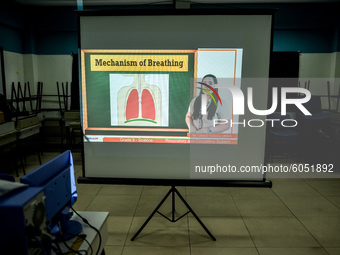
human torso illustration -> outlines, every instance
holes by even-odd
[[[155,85],[148,84],[145,80],[146,74],[129,74],[125,76],[133,76],[135,81],[129,86],[124,87],[120,89],[117,96],[118,98],[118,125],[143,126],[161,126],[161,109],[162,105],[161,98],[161,90]]]

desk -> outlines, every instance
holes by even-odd
[[[81,216],[88,220],[89,223],[97,229],[98,229],[101,234],[102,239],[101,241],[101,245],[99,254],[105,254],[104,247],[106,243],[108,236],[108,232],[107,221],[109,213],[107,212],[94,212],[82,211],[78,212]],[[91,244],[93,251],[95,255],[98,248],[99,242],[99,237],[98,233],[87,225],[83,223],[81,219],[80,219],[75,213],[71,219],[78,221],[82,223],[83,229],[82,234],[87,234],[86,240]],[[91,254],[91,249],[88,244],[85,240],[77,250],[85,250],[89,253],[86,254]],[[74,242],[78,238],[74,238],[66,242],[71,247]],[[67,252],[69,250],[63,245],[65,244],[60,243],[60,246],[63,252]],[[56,254],[53,251],[52,254]]]
[[[80,133],[79,137],[82,139],[81,130],[80,116],[80,112],[78,111],[67,111],[64,113],[64,117],[63,119],[65,124],[67,135],[67,142],[68,146],[72,146],[72,144],[76,144],[76,139],[74,135],[76,131]]]
[[[17,135],[18,131],[16,130],[14,130],[9,132],[0,134],[0,144],[1,154],[3,154],[3,152],[2,150],[6,147],[10,148],[10,150],[14,148],[12,147],[15,146],[13,151],[14,155],[14,161],[13,161],[15,168],[17,176],[18,178],[19,174],[17,165],[18,155],[18,144]],[[24,164],[22,158],[23,157],[19,157],[24,173],[25,174]],[[8,158],[5,159],[8,160]],[[2,159],[0,159],[0,160],[4,160]]]
[[[17,131],[15,130],[12,131],[7,133],[0,134],[0,146],[3,146],[11,143],[16,142],[17,139],[16,134],[17,136]]]
[[[36,135],[40,133],[40,127],[42,126],[41,123],[31,126],[27,127],[18,130],[18,139],[24,139],[31,136]]]
[[[57,116],[53,117],[44,117],[43,121],[42,122],[42,131],[43,141],[42,146],[44,146],[48,144],[57,144],[59,143],[55,140],[58,138],[60,139],[60,151],[63,152],[64,150],[63,145],[64,133],[63,120],[61,116]]]
[[[40,165],[42,164],[40,153],[41,155],[42,151],[40,144],[40,137],[39,137],[41,125],[40,121],[36,118],[39,122],[35,124],[29,126],[25,126],[17,129],[18,135],[18,140],[20,143],[21,157],[25,159],[25,155],[24,140],[25,139],[29,137],[34,136],[36,146],[37,146],[36,150],[37,150],[38,157]],[[25,168],[23,167],[24,175],[25,173]]]
[[[70,147],[77,144],[76,140],[77,136],[78,138],[80,138],[80,142],[81,144],[83,139],[81,125],[80,121],[72,121],[74,122],[65,123],[66,127],[68,127],[68,144]],[[77,135],[76,137],[76,133]]]

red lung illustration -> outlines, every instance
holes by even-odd
[[[155,106],[153,98],[149,90],[145,89],[143,89],[142,94],[142,117],[148,119],[155,120]]]
[[[139,112],[138,92],[137,90],[138,89],[133,89],[130,94],[127,101],[126,110],[126,120],[135,119],[133,118],[138,118]]]

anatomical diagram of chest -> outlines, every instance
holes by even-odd
[[[164,93],[168,90],[162,89],[164,86],[164,74],[162,79],[158,79],[157,74],[122,74],[121,80],[126,80],[121,83],[128,83],[127,87],[120,85],[116,90],[116,95],[117,101],[116,106],[117,108],[116,121],[119,126],[164,126],[164,119],[162,122],[162,118],[166,118],[163,113],[162,108],[166,107],[167,102],[162,102],[164,97]],[[115,83],[117,84],[120,79],[116,79]],[[111,95],[111,100],[115,98],[113,94],[113,98]],[[112,111],[116,107],[111,107]]]

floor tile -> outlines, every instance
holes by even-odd
[[[257,197],[235,196],[234,200],[239,211],[242,217],[295,217],[290,211],[280,199],[276,197]]]
[[[124,245],[133,219],[132,217],[116,216],[109,216],[108,219],[108,239],[106,245]],[[111,253],[106,253],[109,254]]]
[[[298,219],[300,219],[302,223],[319,242],[325,247],[339,247],[340,249],[340,217],[318,217],[314,218],[306,217],[301,217]]]
[[[317,247],[313,248],[259,248],[260,255],[328,255],[326,251],[321,247]]]
[[[118,246],[106,245],[104,249],[105,249],[105,254],[110,255],[121,255],[123,251],[124,246]]]
[[[340,208],[337,207],[332,203],[325,198],[320,196],[311,196],[313,197],[307,196],[280,196],[283,201],[297,217],[307,217],[336,216],[340,216]]]
[[[152,217],[150,221],[147,223],[146,227],[157,228],[183,228],[188,229],[188,218],[189,217],[185,216],[179,220],[175,222],[172,222],[162,217]],[[135,216],[133,219],[133,226],[131,226],[135,229],[131,229],[130,232],[137,232],[140,227],[145,223],[148,218],[148,217],[139,216]]]
[[[326,199],[333,203],[333,204],[339,208],[340,208],[340,196],[327,196]]]
[[[82,176],[82,165],[80,165],[74,164],[74,169],[75,173],[77,173],[77,175],[75,176],[79,177],[77,176]]]
[[[77,190],[78,196],[87,195],[97,195],[102,187],[102,185],[98,184],[79,184],[78,182],[77,186]]]
[[[142,195],[139,201],[136,211],[135,216],[148,216],[152,213],[162,200],[165,197],[161,196],[148,196]],[[159,212],[160,212],[168,217],[170,217],[170,216],[172,212],[172,195],[170,195],[164,202],[160,208],[159,207]],[[176,194],[175,199],[175,212],[176,217],[180,217],[180,216],[188,211],[186,207]],[[155,215],[156,217],[160,216],[157,212]]]
[[[117,196],[110,196],[106,195],[106,196],[102,195],[104,196],[96,196],[95,198],[89,206],[87,210],[90,211],[105,211],[109,212],[111,216],[133,216],[135,212],[139,198],[139,196],[129,196],[125,195]]]
[[[209,254],[214,255],[258,255],[256,248],[222,248],[202,247],[192,247],[191,250],[191,255],[205,255]]]
[[[82,196],[78,196],[76,203],[73,206],[74,209],[78,211],[83,211],[87,210],[88,207],[92,202],[96,196],[94,195],[80,195]]]
[[[189,217],[189,222],[190,242],[192,247],[204,246],[207,247],[237,247],[241,248],[254,247],[254,244],[242,219],[238,217],[200,217],[200,219],[207,228],[216,239],[216,241],[213,241],[202,227],[196,220],[194,217]]]
[[[160,255],[158,254],[167,255],[190,255],[190,248],[188,247],[139,247],[129,246],[125,246],[122,255],[137,255],[135,254],[142,255]]]
[[[219,196],[219,195],[223,196],[229,194],[230,194],[229,189],[226,187],[186,187],[186,192],[187,196],[205,196],[209,195],[214,196]]]
[[[223,216],[236,217],[240,216],[234,201],[230,195],[226,195],[224,196],[214,196],[212,200],[212,196],[187,196],[187,201],[190,206],[198,216],[214,216],[218,217]]]
[[[307,183],[313,188],[325,196],[335,196],[340,194],[340,181],[339,179],[321,180],[315,180],[311,179],[313,180],[307,180],[306,183]]]
[[[317,247],[321,246],[318,243],[304,227],[297,219],[293,218],[244,218],[245,224],[246,224],[255,243],[256,247],[285,247],[289,248],[298,247]]]
[[[309,185],[303,180],[295,179],[275,179],[271,181],[273,182],[272,191],[279,196],[283,195],[290,196],[288,195],[295,196],[295,195],[302,196],[321,196],[321,194]]]
[[[39,162],[38,164],[25,164],[25,168],[26,174],[27,174],[33,171],[39,167],[40,167],[40,166]],[[23,176],[23,172],[22,168],[19,168],[19,174],[21,178]]]
[[[61,154],[61,152],[43,152],[43,154],[41,156],[42,162],[43,164],[51,160],[52,159],[53,159]]]
[[[189,246],[189,235],[186,221],[187,220],[183,219],[178,222],[174,223],[168,221],[160,217],[154,217],[150,222],[140,233],[137,238],[133,241],[130,240],[137,232],[140,228],[146,219],[146,217],[134,217],[130,230],[126,244],[128,246],[169,246],[184,247]],[[171,225],[173,227],[167,227]]]
[[[143,187],[144,186],[126,185],[103,185],[101,189],[98,194],[99,195],[139,195],[142,193]]]
[[[72,155],[73,157],[73,161],[76,162],[81,162],[82,160],[82,156],[80,152],[77,152],[73,150],[71,150]]]
[[[82,176],[82,172],[80,171],[76,171],[74,174],[75,179],[76,183],[77,186],[79,184],[80,185],[78,180],[80,176],[81,178]]]
[[[269,188],[241,188],[233,187],[229,189],[230,193],[235,197],[236,196],[257,197],[272,197],[276,196],[274,192]]]
[[[26,164],[31,164],[40,165],[39,158],[38,154],[36,152],[35,154],[31,154],[25,155],[23,159]],[[43,161],[46,159],[40,155],[40,158],[43,164]]]
[[[340,248],[325,248],[325,249],[328,253],[328,255],[339,255],[340,253]]]
[[[166,186],[144,186],[144,188],[142,194],[142,195],[153,196],[153,195],[158,196],[165,196],[170,189],[172,187]],[[175,187],[184,198],[186,194],[186,189],[187,188],[179,186],[181,187]]]

